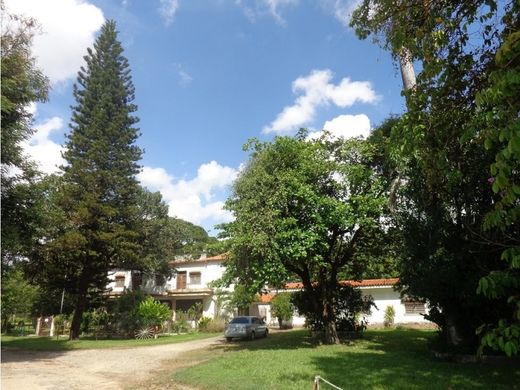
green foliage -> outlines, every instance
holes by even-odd
[[[137,329],[142,325],[138,310],[140,304],[144,301],[145,297],[144,293],[139,290],[134,291],[127,291],[119,297],[117,299],[113,306],[108,310],[113,316],[114,320],[117,324],[116,328],[118,332],[127,337],[132,337]]]
[[[503,271],[506,266],[499,258],[500,247],[518,235],[518,226],[503,231],[483,229],[486,216],[499,202],[489,185],[489,167],[494,161],[501,141],[504,149],[508,144],[496,129],[514,127],[518,119],[518,89],[513,80],[504,83],[488,96],[484,93],[494,81],[495,55],[509,24],[518,23],[518,2],[475,1],[435,2],[402,1],[398,7],[390,0],[365,0],[353,14],[352,24],[361,39],[371,36],[396,58],[402,59],[403,53],[410,53],[408,60],[421,64],[416,86],[405,92],[408,110],[392,127],[389,156],[401,180],[395,199],[395,220],[401,230],[404,245],[400,263],[402,287],[407,295],[427,298],[432,309],[430,315],[442,329],[449,343],[476,346],[475,330],[483,323],[491,323],[504,316],[508,305],[505,298],[491,301],[476,293],[479,280],[491,271]],[[490,131],[499,142],[486,139],[482,118],[487,118]],[[482,108],[482,102],[494,95],[501,96],[503,88],[503,103],[490,101],[490,106]],[[498,184],[493,184],[496,189],[506,183],[502,174]],[[509,61],[510,70],[519,68]],[[506,101],[515,103],[508,108]]]
[[[140,264],[134,264],[134,269],[141,269],[145,274],[154,275],[156,279],[166,279],[172,275],[173,271],[169,264],[175,251],[175,243],[177,238],[172,232],[169,225],[171,220],[168,216],[168,206],[163,200],[159,192],[152,193],[145,189],[140,187],[138,195],[138,202],[137,229],[140,239]]]
[[[390,305],[385,308],[384,318],[384,322],[383,323],[385,327],[389,327],[393,326],[394,322],[395,314],[395,310],[394,306]]]
[[[214,237],[209,237],[208,233],[201,227],[177,218],[170,217],[168,225],[169,232],[172,238],[173,251],[172,254],[179,257],[196,259],[201,257],[202,254],[206,254],[210,256],[222,253],[221,249],[218,245],[218,240]]]
[[[359,140],[338,141],[334,142],[323,139],[315,141],[305,141],[305,133],[300,133],[296,138],[278,137],[271,143],[250,142],[251,158],[234,184],[233,193],[225,205],[236,217],[235,221],[223,226],[224,235],[230,238],[230,255],[224,280],[226,284],[237,283],[244,286],[251,294],[261,291],[265,285],[282,286],[289,277],[300,278],[309,294],[309,298],[316,309],[321,305],[326,305],[328,314],[325,318],[328,342],[338,342],[335,332],[335,311],[333,298],[339,274],[360,277],[368,265],[360,257],[352,255],[361,248],[361,243],[371,236],[371,232],[381,228],[379,221],[385,207],[384,188],[381,176],[371,165],[375,147],[369,143]]]
[[[207,329],[212,320],[212,318],[210,317],[205,317],[203,316],[198,322],[198,329],[202,331],[207,331]]]
[[[506,233],[506,238],[501,244],[506,247],[501,257],[506,265],[505,269],[496,269],[480,280],[477,292],[491,299],[506,299],[510,309],[509,315],[492,324],[485,324],[478,330],[482,335],[480,353],[486,347],[503,350],[508,356],[517,355],[520,351],[520,204],[520,119],[518,114],[520,110],[520,102],[518,95],[520,84],[520,6],[516,2],[504,19],[507,25],[502,35],[503,40],[495,55],[495,67],[489,74],[489,86],[477,94],[478,114],[476,121],[477,125],[481,124],[484,128],[481,133],[487,149],[496,150],[495,160],[491,165],[491,178],[492,190],[499,195],[494,207],[486,216],[485,227],[489,230],[498,229]]]
[[[190,324],[189,323],[190,319],[189,319],[188,313],[181,310],[177,310],[175,314],[175,320],[172,325],[172,331],[175,333],[187,333],[191,328]]]
[[[140,303],[137,310],[137,313],[140,318],[145,326],[161,326],[163,322],[171,318],[172,316],[171,310],[164,304],[157,300],[152,297],[148,297]]]
[[[58,226],[54,235],[46,238],[46,256],[42,256],[42,268],[53,270],[47,273],[50,277],[69,281],[69,292],[75,295],[75,309],[71,330],[71,338],[78,338],[82,314],[92,300],[101,295],[107,283],[108,271],[115,268],[138,269],[142,266],[140,256],[141,252],[138,229],[138,202],[139,188],[136,177],[139,170],[140,148],[135,145],[139,132],[135,125],[139,119],[133,115],[137,108],[133,103],[134,91],[127,59],[122,55],[123,49],[117,38],[115,22],[106,21],[98,38],[85,57],[86,65],[80,69],[74,89],[75,104],[72,108],[71,131],[68,135],[63,156],[68,163],[63,168],[63,186],[59,204],[64,216],[64,223]]]
[[[225,328],[225,321],[221,318],[217,318],[203,317],[199,320],[198,325],[198,330],[202,332],[207,332],[214,333],[223,332]]]
[[[203,303],[199,302],[190,307],[186,312],[188,320],[197,322],[202,318],[203,310],[202,304]]]
[[[38,29],[35,20],[21,16],[9,14],[1,2],[2,20],[2,30],[0,55],[1,65],[1,154],[1,218],[2,222],[1,237],[1,250],[2,272],[6,271],[9,266],[30,252],[31,246],[37,238],[36,231],[40,225],[39,204],[39,194],[35,187],[36,171],[31,162],[23,155],[21,142],[27,140],[33,134],[32,123],[32,115],[29,109],[31,103],[42,102],[47,99],[49,81],[36,66],[31,50],[32,40]]]
[[[235,285],[233,290],[229,296],[228,306],[233,309],[237,310],[239,314],[244,315],[248,315],[250,305],[255,301],[256,293],[250,290],[245,284],[240,283]]]
[[[364,296],[360,290],[347,285],[338,285],[334,292],[333,298],[336,304],[335,306],[337,321],[337,329],[340,331],[354,331],[363,330],[365,326],[365,321],[358,322],[359,315],[370,313],[371,307],[374,306],[373,298],[369,296]],[[324,305],[319,305],[318,308],[315,307],[308,291],[303,290],[293,294],[292,301],[300,315],[305,316],[307,325],[314,331],[323,331],[325,326],[324,315]]]
[[[25,317],[30,315],[34,304],[39,294],[39,288],[27,280],[21,267],[22,266],[16,266],[9,269],[2,278],[1,289],[1,307],[2,329],[4,329],[10,317],[14,316]]]
[[[292,319],[294,310],[291,298],[291,294],[287,292],[283,292],[276,295],[271,302],[271,314],[278,319],[281,328],[283,321],[288,321]]]
[[[81,329],[83,333],[93,333],[97,340],[97,338],[99,333],[103,331],[113,333],[115,329],[111,326],[114,319],[112,315],[104,308],[99,308],[94,310],[83,313]]]

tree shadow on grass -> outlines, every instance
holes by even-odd
[[[343,388],[352,388],[403,389],[520,389],[520,366],[513,369],[508,365],[501,366],[473,363],[456,363],[435,359],[427,348],[428,339],[434,337],[434,333],[414,330],[393,332],[389,331],[372,331],[368,333],[360,348],[355,347],[350,351],[339,351],[332,356],[313,358],[312,362],[316,369],[318,375]]]
[[[249,350],[253,351],[258,350],[286,350],[291,349],[314,348],[320,345],[316,340],[312,338],[308,330],[299,329],[288,332],[273,333],[264,338],[260,338],[253,340],[235,340],[228,342],[223,341],[220,345],[216,346],[216,348],[222,348],[227,351],[228,350],[236,351],[239,350]]]

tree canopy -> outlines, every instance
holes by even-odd
[[[28,140],[33,133],[30,104],[47,100],[49,81],[35,65],[35,60],[31,52],[31,42],[38,28],[35,20],[16,15],[8,14],[2,2],[0,6],[2,13],[2,29],[0,58],[1,62],[1,186],[1,217],[2,221],[1,242],[2,273],[6,272],[9,264],[21,256],[27,256],[40,222],[40,216],[38,208],[38,194],[33,184],[37,174],[35,167],[23,153],[21,143]]]
[[[336,343],[338,339],[335,326],[336,312],[334,293],[339,288],[338,275],[347,275],[352,278],[360,278],[367,266],[355,253],[365,240],[381,227],[380,218],[385,207],[384,186],[380,175],[370,164],[375,149],[370,143],[360,140],[332,141],[325,138],[315,141],[306,140],[304,132],[295,137],[278,137],[271,143],[251,142],[247,147],[252,151],[250,159],[234,184],[232,194],[225,206],[234,213],[235,221],[224,226],[224,232],[230,239],[231,255],[226,272],[229,283],[234,281],[255,291],[261,291],[267,284],[281,286],[289,279],[296,278],[302,282],[315,310],[320,312],[325,333],[325,342]]]
[[[517,38],[519,5],[517,1],[501,2],[487,0],[419,2],[414,1],[364,0],[353,14],[352,24],[360,38],[371,37],[398,58],[404,47],[421,69],[414,87],[403,91],[407,98],[408,112],[393,125],[391,140],[392,148],[391,157],[402,178],[397,200],[399,204],[396,216],[402,228],[405,248],[401,265],[401,280],[406,293],[427,299],[432,307],[431,318],[440,325],[450,343],[476,345],[475,331],[482,324],[519,322],[520,317],[514,296],[518,296],[518,267],[515,260],[518,246],[518,221],[515,217],[518,204],[518,193],[515,186],[518,181],[516,142],[518,132],[518,81],[515,75],[518,68]],[[487,298],[476,293],[480,282],[480,290],[486,290]],[[502,257],[507,261],[500,259],[504,247],[509,248]],[[495,278],[505,283],[490,283]],[[489,229],[492,225],[501,229]]]
[[[80,69],[74,89],[76,104],[73,108],[71,123],[71,131],[67,136],[66,151],[62,154],[67,163],[63,168],[63,184],[59,204],[64,216],[64,222],[49,246],[50,261],[64,278],[74,282],[76,300],[70,338],[78,338],[82,314],[90,298],[103,291],[107,283],[108,271],[115,268],[131,269],[139,261],[138,204],[139,187],[136,178],[139,168],[137,162],[141,156],[141,150],[135,143],[139,133],[135,125],[138,120],[133,114],[137,108],[133,103],[134,91],[127,59],[122,54],[123,50],[117,38],[115,22],[109,20],[103,26],[94,46],[85,57],[86,65]]]

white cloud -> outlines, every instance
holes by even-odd
[[[166,25],[170,25],[173,21],[174,16],[177,11],[179,7],[179,0],[160,0],[161,5],[159,9],[159,12],[164,21]]]
[[[189,180],[177,180],[162,168],[144,167],[138,178],[143,185],[153,191],[160,191],[164,199],[169,204],[169,214],[196,224],[209,223],[214,224],[231,221],[231,213],[223,209],[224,201],[215,199],[217,190],[222,190],[231,185],[239,172],[235,169],[221,165],[214,161],[199,166],[196,178]]]
[[[341,115],[325,122],[323,129],[329,132],[332,138],[345,138],[343,139],[358,137],[368,138],[370,131],[370,119],[364,114],[360,114],[358,115]],[[323,135],[323,131],[319,131],[317,132],[313,132],[308,135],[308,139],[318,139]]]
[[[346,27],[348,27],[352,16],[353,11],[361,4],[361,0],[321,0],[321,3],[326,10],[334,14],[335,18],[342,24]]]
[[[64,148],[50,139],[50,134],[63,128],[64,122],[62,118],[58,117],[53,117],[35,126],[35,132],[30,139],[22,143],[22,145],[24,152],[29,158],[37,163],[39,170],[46,174],[55,173],[59,171],[59,166],[65,164],[65,160],[60,156]]]
[[[37,65],[50,79],[53,84],[75,77],[80,67],[84,62],[83,57],[86,53],[86,48],[92,46],[95,38],[95,34],[103,24],[104,18],[101,9],[86,1],[78,0],[55,0],[51,1],[33,0],[7,0],[6,5],[9,12],[26,15],[35,18],[41,26],[42,34],[36,35],[33,41],[33,53],[37,61]]]
[[[285,19],[281,16],[281,9],[288,6],[293,6],[297,4],[299,0],[256,0],[252,6],[251,2],[247,0],[236,0],[235,3],[242,8],[243,11],[246,16],[251,22],[255,22],[261,16],[265,15],[269,15],[274,18],[277,23],[281,25],[285,25],[286,23]]]
[[[370,83],[366,81],[352,81],[348,78],[343,78],[339,84],[335,85],[331,83],[334,74],[329,70],[314,70],[307,76],[296,79],[292,84],[293,93],[300,94],[293,105],[285,107],[269,125],[264,127],[263,133],[287,133],[309,124],[314,118],[319,107],[326,106],[332,103],[337,106],[343,108],[351,106],[356,102],[373,103],[377,100],[377,96]]]
[[[175,63],[174,66],[176,68],[179,84],[181,86],[186,86],[192,82],[193,81],[193,77],[183,68],[182,64],[178,63]]]

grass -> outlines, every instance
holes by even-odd
[[[252,342],[240,342],[220,345],[209,351],[199,351],[186,355],[184,364],[188,366],[191,359],[191,367],[165,372],[156,376],[155,382],[147,384],[152,388],[168,388],[171,383],[180,383],[202,389],[311,389],[314,377],[318,375],[344,389],[520,389],[520,368],[517,362],[506,361],[498,364],[457,363],[435,360],[427,349],[427,340],[435,336],[434,331],[416,330],[368,330],[364,338],[347,344],[328,346],[315,344],[304,330],[270,335],[267,339],[256,340]],[[328,385],[321,383],[321,389],[330,389]]]
[[[96,340],[92,337],[85,337],[75,341],[70,341],[63,336],[58,339],[55,337],[41,337],[27,336],[23,337],[11,336],[2,336],[1,341],[2,348],[7,347],[41,351],[60,351],[80,349],[94,349],[117,348],[132,348],[142,346],[149,346],[176,343],[212,337],[216,335],[215,333],[189,333],[178,335],[160,335],[158,339],[146,339],[142,340],[128,339],[102,339]]]

